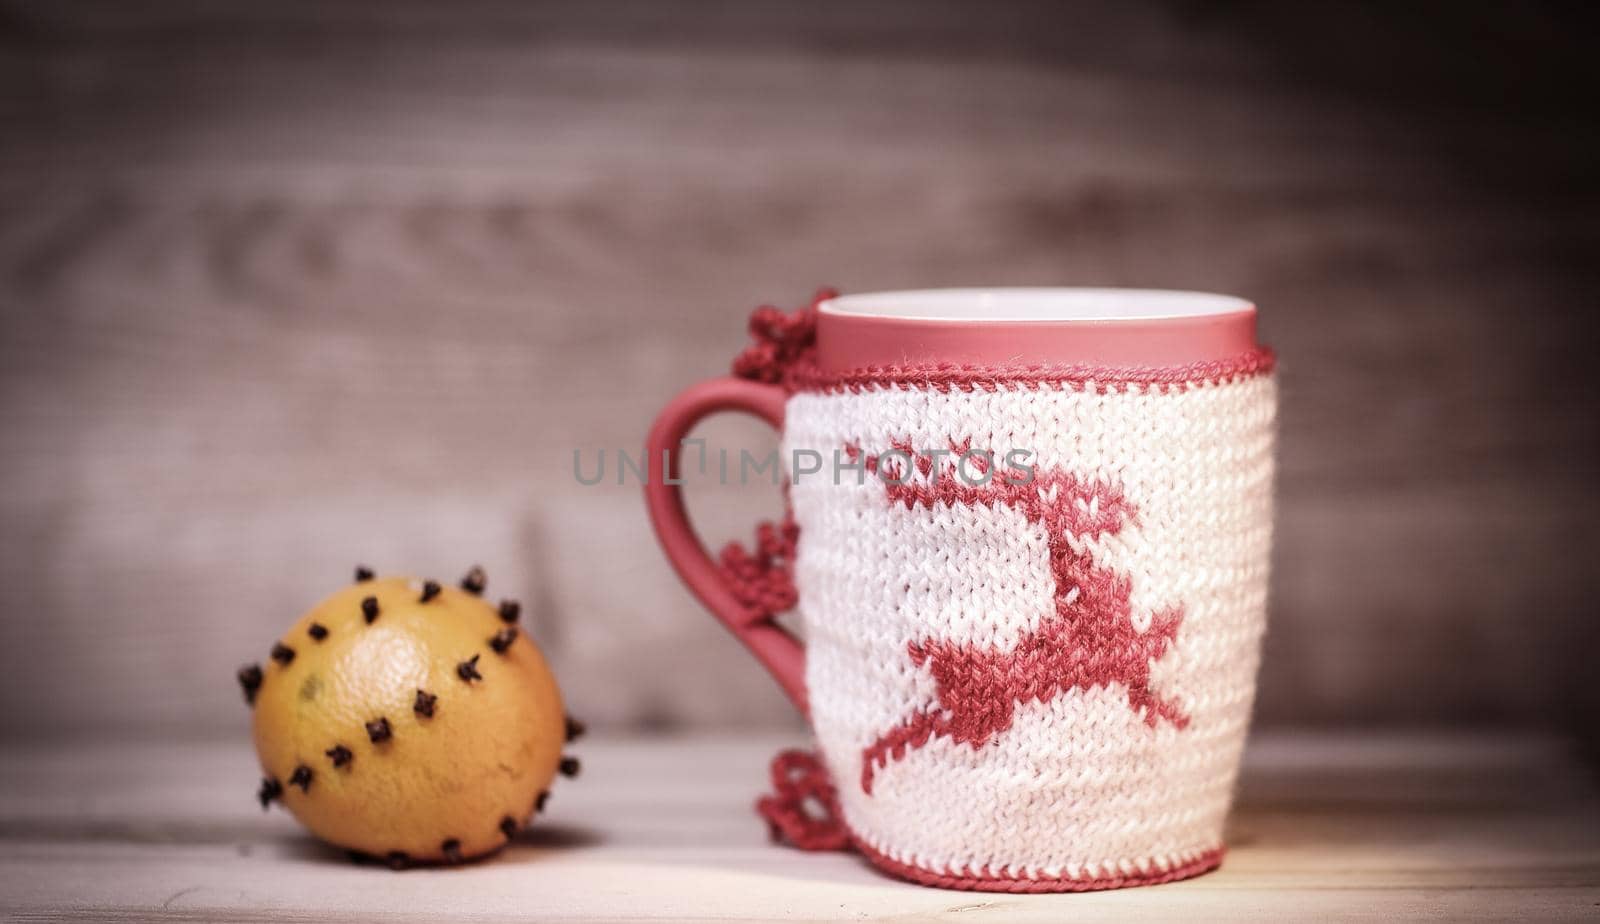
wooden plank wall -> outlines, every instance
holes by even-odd
[[[1284,362],[1280,510],[1272,624],[1258,707],[1262,722],[1584,722],[1593,712],[1597,422],[1594,341],[1597,134],[1582,92],[1595,30],[1582,12],[1225,4],[1104,4],[203,3],[0,3],[0,703],[0,735],[211,733],[244,721],[229,675],[357,563],[450,577],[482,561],[498,592],[522,596],[578,710],[611,727],[752,726],[794,721],[775,689],[677,585],[652,545],[636,487],[576,485],[571,453],[637,446],[652,414],[676,389],[725,367],[757,302],[798,303],[823,282],[850,290],[968,284],[1148,285],[1219,290],[1254,297]],[[709,535],[726,540],[778,505],[765,491],[701,486],[694,492]],[[771,444],[754,424],[711,426],[713,439]]]

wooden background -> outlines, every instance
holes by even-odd
[[[797,304],[824,282],[847,290],[969,284],[1140,285],[1211,289],[1253,297],[1284,363],[1280,513],[1272,617],[1258,710],[1262,723],[1511,723],[1593,728],[1600,385],[1594,375],[1597,217],[1594,21],[1576,9],[1419,6],[1387,12],[1327,4],[592,3],[0,3],[0,735],[215,734],[246,722],[230,675],[359,562],[453,579],[475,561],[490,568],[492,592],[522,596],[576,711],[609,728],[751,727],[795,722],[775,688],[679,587],[653,546],[636,487],[576,485],[571,453],[637,447],[652,415],[677,388],[724,369],[757,302]],[[759,488],[699,487],[694,496],[709,534],[730,539],[778,503]],[[713,439],[772,445],[753,424],[710,426]]]

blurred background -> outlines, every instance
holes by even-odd
[[[848,291],[947,285],[1125,285],[1218,290],[1258,301],[1263,335],[1282,355],[1283,407],[1277,557],[1257,721],[1269,726],[1516,726],[1594,735],[1600,414],[1593,317],[1600,287],[1596,16],[1582,4],[964,3],[61,2],[0,2],[0,589],[0,737],[242,734],[248,718],[231,675],[361,563],[455,581],[473,562],[488,567],[491,596],[520,596],[576,712],[603,730],[800,727],[775,685],[684,592],[655,548],[636,485],[579,486],[572,452],[637,451],[653,414],[683,385],[725,371],[757,303],[799,306],[823,283]],[[760,487],[696,486],[693,501],[709,540],[739,538],[780,503]],[[706,428],[729,445],[773,446],[760,426],[732,419]]]

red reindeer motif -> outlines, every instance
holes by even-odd
[[[877,738],[862,754],[861,787],[870,795],[875,772],[941,735],[978,749],[1011,726],[1018,703],[1046,702],[1068,691],[1121,684],[1127,691],[1128,706],[1153,729],[1162,719],[1183,730],[1190,720],[1173,701],[1160,697],[1150,686],[1151,665],[1172,646],[1184,613],[1180,605],[1154,612],[1148,630],[1136,631],[1131,619],[1131,579],[1097,564],[1082,540],[1114,534],[1137,519],[1137,509],[1116,486],[1056,469],[1034,471],[1031,481],[1021,472],[991,473],[985,453],[964,454],[970,445],[951,445],[955,462],[936,471],[932,453],[914,453],[908,444],[896,441],[893,452],[863,460],[867,471],[878,474],[881,460],[913,459],[921,477],[909,477],[900,463],[889,460],[882,475],[889,501],[908,508],[1006,506],[1021,512],[1030,524],[1041,524],[1046,533],[1055,588],[1053,609],[1010,650],[930,638],[911,642],[907,649],[913,663],[928,670],[936,684],[937,702],[920,709]],[[851,459],[860,459],[859,447],[848,446]]]

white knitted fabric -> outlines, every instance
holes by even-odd
[[[796,577],[806,636],[806,679],[812,723],[855,841],[895,862],[932,874],[983,879],[1093,880],[1164,873],[1219,851],[1251,708],[1267,594],[1276,393],[1271,375],[1241,375],[1225,382],[1171,387],[1128,385],[1105,391],[1071,385],[1015,384],[992,391],[875,385],[852,391],[795,394],[788,403],[784,433],[785,459],[798,450],[817,451],[829,464],[791,486],[790,501],[800,529]],[[1117,529],[1086,529],[1067,540],[1072,552],[1127,587],[1127,618],[1138,633],[1148,632],[1167,613],[1182,616],[1158,658],[1147,660],[1149,693],[1171,710],[1162,718],[1118,682],[1065,688],[1009,707],[1009,725],[977,746],[936,732],[873,769],[870,790],[863,782],[864,752],[919,713],[935,723],[943,710],[931,663],[917,664],[913,646],[944,643],[1004,659],[1031,632],[1083,602],[1053,574],[1045,523],[1012,504],[898,503],[878,477],[830,476],[834,452],[854,445],[870,456],[907,443],[919,451],[969,442],[972,449],[1026,450],[1038,474],[1054,473],[1124,498],[1129,514]],[[1049,504],[1076,503],[1085,518],[1101,513],[1091,491],[1076,497],[1058,487]]]

